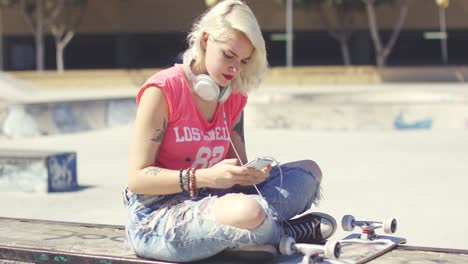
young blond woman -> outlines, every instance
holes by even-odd
[[[183,63],[161,71],[149,78],[139,91],[137,98],[138,107],[129,159],[128,186],[124,192],[128,210],[127,241],[137,255],[146,258],[182,262],[204,259],[227,249],[256,248],[260,251],[264,245],[277,245],[282,235],[292,236],[297,241],[320,242],[332,235],[336,227],[335,219],[325,214],[310,213],[293,220],[288,220],[308,210],[318,199],[322,173],[316,163],[309,159],[261,169],[243,167],[247,160],[243,128],[243,110],[247,102],[247,93],[258,87],[267,70],[265,43],[258,23],[250,8],[242,1],[226,0],[217,4],[198,19],[188,37],[189,48],[184,53]]]

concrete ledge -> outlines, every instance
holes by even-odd
[[[379,69],[378,70],[379,75],[383,83],[419,83],[423,82],[430,83],[466,83],[468,80],[468,68],[465,66],[458,66],[436,67],[427,66],[425,67],[390,67]]]
[[[112,90],[119,89],[135,89],[142,85],[146,79],[162,69],[150,68],[148,69],[126,70],[118,69],[82,70],[67,70],[61,74],[51,70],[39,72],[35,71],[17,71],[7,72],[20,80],[26,81],[32,83],[40,89],[54,90],[75,89],[104,89],[108,88]]]
[[[374,84],[382,82],[377,68],[370,66],[355,66],[351,67],[335,66],[320,66],[310,67],[304,66],[302,67],[295,67],[291,68],[285,67],[274,67],[270,68],[267,76],[265,79],[264,83],[268,85],[288,85],[307,86],[313,84],[338,84],[342,85],[357,84]]]
[[[46,192],[61,192],[73,190],[77,188],[77,167],[76,152],[44,151],[20,149],[0,149],[0,191]]]
[[[402,83],[418,83],[439,82],[466,83],[468,79],[468,66],[436,66],[414,67],[388,67],[380,68],[368,65],[369,66],[309,66],[281,67],[271,67],[263,83],[267,85],[280,85],[307,86],[317,84],[329,84],[338,85],[361,84]],[[47,71],[41,72],[29,71],[7,72],[22,82],[33,84],[41,90],[73,90],[92,89],[129,90],[135,90],[143,84],[146,79],[162,69],[155,68],[129,70],[116,69],[100,70],[68,70],[59,75],[56,71]]]
[[[267,129],[290,129],[354,131],[359,130],[376,131],[409,130],[468,130],[468,96],[464,84],[452,85],[454,86],[432,87],[425,85],[418,86],[386,87],[382,85],[375,87],[358,86],[353,92],[349,87],[345,90],[327,89],[323,87],[311,88],[305,90],[298,87],[290,89],[282,88],[285,92],[279,92],[280,87],[267,89],[250,100],[246,108],[245,127]]]
[[[2,135],[8,138],[19,138],[67,133],[73,133],[106,128],[127,124],[133,121],[136,111],[135,101],[133,97],[132,98],[106,99],[74,101],[56,101],[40,103],[11,105],[7,107],[0,107],[0,138]]]

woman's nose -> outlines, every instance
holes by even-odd
[[[233,72],[237,72],[239,69],[239,63],[236,63],[231,66],[231,71]]]

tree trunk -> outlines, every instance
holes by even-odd
[[[394,28],[391,36],[388,42],[384,48],[382,52],[382,56],[384,57],[384,61],[385,63],[392,50],[396,42],[403,27],[404,22],[405,22],[408,11],[408,1],[406,0],[400,0],[399,6],[400,10],[398,19]]]
[[[3,11],[4,10],[0,9],[0,71],[3,71],[4,69],[4,61],[3,56],[4,58],[3,45]]]
[[[38,0],[30,1],[24,0],[20,2],[22,11],[26,21],[31,27],[34,36],[35,44],[36,70],[41,71],[45,69],[45,43],[44,35],[46,32],[48,25],[56,18],[60,11],[62,6],[63,6],[63,2],[57,2],[60,3],[52,8],[46,8],[43,0]]]
[[[367,11],[369,27],[372,41],[374,45],[374,50],[376,59],[376,63],[378,67],[382,67],[385,65],[385,61],[381,59],[382,45],[382,44],[378,30],[377,19],[376,21],[374,5],[375,1],[373,0],[363,0],[366,5],[366,11]]]
[[[339,41],[340,42],[341,52],[343,60],[344,65],[346,66],[350,66],[351,64],[351,60],[349,48],[347,38],[345,37],[341,37]]]
[[[408,12],[408,0],[400,0],[399,8],[400,7],[399,17],[395,26],[393,29],[392,34],[387,44],[384,47],[380,38],[374,6],[376,0],[361,0],[366,4],[366,8],[368,16],[369,26],[374,47],[376,59],[376,63],[378,67],[385,67],[387,59],[391,52],[396,42],[401,31]]]
[[[37,2],[37,23],[36,21],[37,28],[34,34],[35,34],[36,54],[36,70],[41,71],[43,71],[45,67],[44,62],[44,55],[45,51],[44,44],[44,16],[43,1],[41,0],[36,0]]]
[[[56,42],[56,57],[57,71],[60,75],[61,74],[64,72],[64,45],[61,45],[61,43]]]
[[[326,10],[324,9],[323,5],[319,5],[318,10],[320,20],[322,24],[326,29],[328,33],[331,37],[339,42],[342,57],[344,65],[347,66],[351,65],[351,58],[348,44],[348,40],[349,30],[345,27],[343,22],[344,16],[343,12],[336,12],[335,10],[335,15],[339,25],[341,29],[335,30],[326,14]]]
[[[44,41],[43,32],[42,32],[38,30],[35,34],[36,54],[36,70],[41,71],[45,70],[44,69]]]
[[[55,14],[51,20],[48,26],[55,40],[56,54],[56,58],[57,72],[62,74],[65,69],[65,65],[64,58],[65,49],[70,41],[74,37],[76,28],[81,21],[87,1],[81,1],[73,3],[63,0],[56,5]],[[73,10],[74,6],[79,8],[78,13],[75,17],[73,14]],[[60,10],[66,12],[60,17],[58,14]]]
[[[286,35],[286,66],[288,67],[292,67],[293,65],[293,49],[294,45],[293,24],[293,9],[294,5],[293,4],[293,0],[287,0],[286,5],[285,15]]]
[[[386,66],[386,59],[387,57],[381,54],[376,54],[376,62],[378,67],[382,67]]]
[[[75,33],[72,31],[68,31],[68,32],[64,34],[65,29],[64,28],[64,27],[60,29],[55,27],[51,27],[52,34],[54,35],[55,40],[56,52],[56,56],[57,72],[62,74],[65,68],[64,63],[64,55],[65,49],[66,47],[73,37]]]

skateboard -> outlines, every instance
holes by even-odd
[[[304,255],[301,262],[303,264],[317,263],[321,263],[325,261],[325,259],[336,259],[340,257],[341,251],[341,245],[338,241],[328,240],[325,245],[314,244],[300,243],[296,243],[293,238],[285,236],[281,238],[278,249],[282,255],[290,256],[296,253],[299,253]]]
[[[391,218],[381,222],[375,221],[359,221],[350,215],[345,215],[341,222],[342,228],[346,231],[353,231],[356,226],[362,229],[362,233],[353,233],[340,240],[329,240],[325,245],[303,244],[296,244],[292,238],[284,238],[280,241],[279,250],[282,255],[291,256],[287,258],[279,258],[278,263],[300,263],[304,264],[313,263],[327,263],[336,264],[365,263],[382,255],[396,248],[398,245],[406,243],[406,239],[397,237],[377,235],[376,230],[382,228],[386,234],[395,234],[397,227],[397,222],[395,218]]]
[[[341,223],[342,227],[345,231],[353,231],[357,227],[361,228],[361,233],[353,233],[338,242],[341,244],[341,255],[339,260],[332,260],[324,263],[365,263],[378,257],[396,248],[398,245],[406,243],[406,239],[398,237],[378,235],[375,230],[382,228],[386,234],[394,234],[397,229],[397,221],[395,218],[391,218],[384,221],[365,221],[357,220],[351,215],[345,215],[342,219]]]

